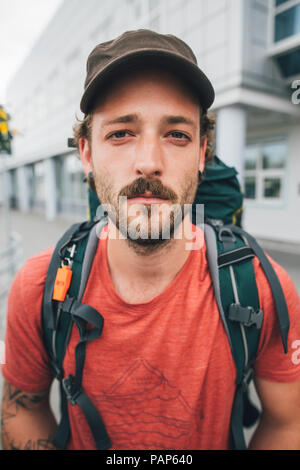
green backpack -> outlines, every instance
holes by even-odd
[[[281,333],[284,353],[287,353],[287,338],[289,327],[289,318],[286,302],[280,283],[270,262],[254,238],[241,228],[241,218],[243,197],[236,175],[236,170],[228,167],[216,156],[213,162],[206,165],[204,181],[199,185],[193,207],[192,216],[193,220],[197,220],[197,204],[205,204],[204,215],[204,231],[206,243],[207,258],[218,308],[228,339],[236,367],[236,389],[231,416],[230,433],[230,445],[232,449],[246,449],[244,428],[253,425],[259,416],[259,412],[249,400],[247,390],[253,376],[253,366],[256,356],[263,319],[263,312],[260,307],[252,259],[257,256],[271,288]],[[89,188],[89,220],[72,226],[57,243],[51,258],[45,284],[42,312],[43,342],[49,355],[51,369],[55,378],[59,380],[61,396],[61,417],[54,443],[60,449],[66,448],[70,435],[70,426],[68,412],[68,405],[81,407],[92,433],[96,448],[100,450],[110,449],[112,444],[99,411],[81,387],[87,342],[100,337],[104,324],[104,319],[100,313],[88,305],[81,303],[101,231],[107,223],[107,217],[95,193]],[[63,361],[73,325],[78,328],[80,340],[75,349],[76,376],[64,374]],[[57,272],[59,268],[67,272],[72,271],[72,276],[65,300],[53,300],[54,289],[57,284]]]

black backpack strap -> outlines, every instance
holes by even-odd
[[[290,324],[288,310],[284,293],[277,275],[272,265],[262,249],[257,242],[254,237],[253,237],[242,229],[235,226],[230,226],[233,232],[246,238],[253,251],[259,260],[270,286],[275,306],[277,316],[279,323],[284,353],[288,353],[288,335]]]
[[[252,378],[253,366],[258,345],[263,314],[259,309],[259,303],[252,259],[254,255],[253,251],[240,237],[236,237],[227,227],[217,230],[205,224],[205,235],[207,250],[207,257],[213,284],[214,291],[220,314],[228,338],[236,368],[236,391],[233,404],[230,429],[231,433],[231,447],[235,449],[246,449],[243,427],[245,410],[244,404],[247,397],[247,388]],[[257,409],[254,413],[250,407],[253,417],[257,417]]]
[[[62,261],[67,255],[67,251],[74,239],[76,245],[76,249],[73,259],[73,270],[72,281],[69,290],[69,294],[73,289],[75,294],[80,282],[82,260],[91,227],[95,224],[83,222],[71,226],[69,230],[65,233],[57,243],[54,249],[49,265],[45,283],[42,310],[42,323],[43,341],[50,360],[50,366],[54,377],[59,381],[60,393],[60,405],[61,419],[57,431],[57,437],[55,444],[58,448],[64,449],[69,439],[70,432],[67,402],[63,388],[62,379],[64,375],[63,366],[63,361],[70,336],[72,328],[72,321],[71,316],[62,311],[62,303],[52,299],[54,285],[58,268],[61,267]]]
[[[231,351],[233,351],[233,347],[229,330],[223,307],[221,296],[220,284],[218,262],[218,249],[216,239],[216,235],[215,231],[211,225],[205,224],[205,230],[204,228],[206,247],[206,254],[213,285],[214,292],[220,316],[230,345]]]
[[[79,303],[76,299],[70,297],[64,302],[63,311],[71,315],[78,329],[79,333],[80,339],[75,349],[75,376],[69,375],[61,380],[66,400],[73,406],[79,405],[84,414],[91,431],[96,444],[97,449],[101,450],[108,449],[112,446],[106,431],[105,425],[99,412],[92,402],[82,389],[82,378],[85,360],[87,342],[99,338],[102,332],[104,320],[102,316],[94,309],[88,305]],[[69,434],[69,427],[67,423],[67,416],[65,416],[59,428],[54,440],[54,444],[60,447],[65,440],[63,432],[67,431]],[[94,328],[87,328],[87,325],[92,325]]]
[[[271,288],[280,328],[284,352],[287,353],[287,340],[289,328],[289,317],[285,297],[281,285],[272,265],[263,251],[254,238],[242,229],[234,225],[215,228],[205,225],[205,233],[208,255],[208,259],[218,306],[229,341],[235,362],[237,373],[237,386],[233,406],[231,420],[231,439],[232,447],[236,449],[245,449],[246,447],[243,431],[245,424],[252,425],[257,415],[257,410],[250,404],[249,399],[245,400],[247,388],[251,380],[253,372],[253,365],[255,360],[263,318],[263,313],[259,306],[258,294],[251,257],[256,256],[259,260]],[[215,267],[217,258],[218,269]]]
[[[44,344],[47,352],[50,358],[50,365],[54,376],[59,380],[62,372],[62,363],[57,364],[58,360],[58,356],[64,357],[63,349],[65,349],[61,340],[59,344],[58,353],[56,350],[56,333],[59,329],[61,338],[67,335],[69,320],[66,322],[61,322],[61,305],[56,301],[52,299],[55,280],[58,268],[62,266],[62,260],[67,254],[67,250],[71,243],[76,243],[77,249],[75,256],[74,267],[78,264],[82,263],[83,254],[85,249],[84,245],[87,241],[87,236],[94,223],[84,223],[73,224],[68,231],[62,236],[55,247],[49,264],[45,282],[42,309],[42,327]],[[80,270],[74,268],[70,289],[75,286],[80,278]],[[82,245],[83,250],[79,251]],[[63,329],[61,328],[63,323]]]
[[[87,341],[98,338],[101,334],[103,326],[103,317],[91,307],[80,303],[88,278],[95,252],[97,248],[98,234],[107,223],[107,219],[102,219],[96,226],[94,222],[73,225],[59,241],[52,256],[47,275],[44,297],[43,307],[43,325],[45,344],[50,357],[53,374],[60,381],[61,401],[61,418],[54,441],[55,446],[64,450],[69,439],[70,427],[68,412],[68,402],[72,405],[78,404],[81,408],[90,427],[98,449],[108,449],[111,445],[102,419],[97,409],[81,388],[81,384]],[[56,272],[62,261],[66,257],[71,260],[73,271],[72,281],[65,302],[57,302],[52,300],[52,296]],[[64,377],[63,362],[66,349],[74,322],[79,331],[80,340],[75,350],[76,368],[75,376]],[[94,325],[94,329],[87,329],[88,324]],[[66,252],[71,251],[71,256]]]

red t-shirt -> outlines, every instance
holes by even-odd
[[[88,304],[100,312],[104,318],[104,328],[101,337],[88,343],[82,385],[85,392],[100,411],[115,450],[149,449],[160,450],[227,449],[231,411],[235,388],[235,368],[230,349],[214,297],[212,283],[207,263],[205,245],[200,249],[191,252],[183,267],[166,289],[149,302],[134,304],[125,303],[116,292],[111,279],[107,259],[107,239],[101,239],[99,244],[82,302]],[[8,304],[6,343],[6,364],[2,367],[4,378],[15,387],[31,393],[42,391],[50,386],[52,379],[42,341],[41,322],[41,308],[44,283],[52,247],[29,259],[17,275],[11,288]],[[294,285],[284,270],[272,261],[286,295],[290,315],[289,352],[284,355],[270,289],[258,261],[254,260],[260,300],[264,316],[258,355],[255,365],[255,374],[264,379],[277,382],[289,382],[300,380],[300,301]],[[79,405],[69,406],[71,437],[68,449],[95,449],[94,440]],[[73,331],[64,362],[65,375],[75,373],[74,350],[79,338],[76,326]]]

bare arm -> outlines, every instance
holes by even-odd
[[[263,411],[260,423],[250,443],[249,449],[272,450],[300,450],[300,382],[286,383],[275,383],[260,379],[256,379],[256,385],[257,391],[261,401]]]
[[[3,394],[1,424],[2,446],[3,450],[54,450],[55,448],[52,442],[56,431],[57,425],[49,404],[49,390],[39,393],[33,394],[27,393],[17,389],[4,381]]]

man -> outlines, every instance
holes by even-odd
[[[203,172],[207,141],[201,125],[214,96],[212,85],[196,65],[192,51],[179,39],[143,30],[126,33],[114,41],[97,46],[89,57],[87,77],[81,108],[86,117],[75,133],[85,174],[94,181],[99,198],[107,208],[111,219],[101,235],[86,289],[82,301],[100,312],[106,321],[102,336],[88,345],[82,386],[101,414],[114,449],[228,449],[230,418],[235,387],[235,368],[228,341],[219,315],[205,254],[206,250],[200,231],[178,209],[193,201],[198,183],[198,174]],[[41,335],[41,308],[45,278],[52,248],[29,260],[17,275],[10,293],[7,322],[5,380],[2,422],[3,448],[50,448],[57,427],[49,406],[49,389],[52,379]],[[273,263],[286,295],[290,315],[289,354],[284,356],[270,289],[258,262],[254,261],[261,306],[264,311],[264,320],[255,368],[255,379],[264,412],[250,447],[261,449],[300,449],[300,364],[292,358],[293,348],[300,336],[300,303],[294,285],[282,268]],[[69,406],[71,433],[68,449],[94,449],[95,443],[79,406]],[[78,341],[78,332],[73,330],[64,361],[65,376],[75,373],[74,350]],[[200,234],[197,249],[187,250],[187,243]],[[162,236],[167,221],[170,229],[170,237]],[[130,232],[138,216],[138,230]],[[119,205],[121,198],[127,196],[127,205]],[[155,221],[156,237],[150,237]]]

